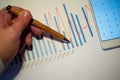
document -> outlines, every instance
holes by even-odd
[[[105,69],[109,66],[113,64],[111,63],[105,64],[108,60],[108,62],[112,61],[116,57],[116,59],[120,59],[120,56],[117,56],[120,51],[120,49],[115,49],[111,51],[103,52],[105,51],[101,50],[99,41],[96,31],[92,15],[92,10],[89,3],[89,0],[18,0],[9,0],[11,1],[3,0],[5,1],[0,0],[3,4],[0,5],[0,8],[4,7],[8,5],[18,6],[28,10],[32,13],[34,19],[36,19],[42,23],[62,34],[71,41],[69,42],[71,43],[65,43],[58,41],[52,36],[48,34],[44,33],[41,40],[41,36],[37,36],[37,40],[34,36],[32,39],[33,45],[33,49],[32,51],[28,50],[26,50],[24,55],[18,54],[15,58],[10,65],[10,66],[3,75],[5,79],[7,78],[18,80],[70,80],[99,80],[100,74],[103,78],[103,80],[105,80],[106,76],[109,76],[113,73],[109,73],[113,71],[112,67],[108,68],[111,71],[105,72]],[[110,76],[112,77],[115,78],[116,76],[117,75]],[[114,63],[114,64],[119,66],[120,68],[120,65]],[[120,70],[115,73],[115,74],[119,73]],[[102,69],[99,69],[100,66],[102,66]],[[109,53],[110,55],[105,54],[105,53]],[[102,75],[102,71],[105,73],[103,74]],[[112,53],[116,53],[117,54],[112,54]],[[114,57],[111,55],[115,55]],[[110,74],[104,74],[108,73]],[[102,64],[103,61],[103,66]],[[116,70],[118,69],[117,67]],[[108,79],[111,80],[113,79]]]

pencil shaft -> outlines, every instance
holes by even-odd
[[[33,24],[36,28],[37,27],[42,30],[50,34],[51,35],[52,35],[58,39],[61,40],[66,40],[67,42],[67,40],[63,35],[52,29],[45,25],[34,19],[32,19],[32,26]],[[7,5],[9,6],[5,9],[12,13],[16,15],[19,15],[20,11],[16,8],[9,5]],[[68,41],[69,41],[69,40],[68,39]]]
[[[63,39],[64,39],[64,36],[59,33],[56,31],[43,24],[36,20],[33,20],[32,23],[33,25],[38,27],[39,29],[43,30],[48,33],[56,37],[56,38]]]

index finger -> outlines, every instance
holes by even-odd
[[[8,13],[5,6],[4,8],[0,10],[0,26],[4,28],[8,27],[8,26],[12,25],[13,21],[16,16],[9,12]],[[20,11],[23,11],[25,9],[18,7],[14,6],[14,8]]]

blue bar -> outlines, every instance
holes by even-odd
[[[54,46],[54,52],[57,53],[57,51],[54,43],[53,48]],[[53,43],[53,36],[51,34],[50,36],[52,40]]]
[[[43,37],[42,41],[44,49],[45,49],[46,55],[48,55],[47,49],[45,43],[44,39]]]
[[[34,52],[32,50],[32,55],[33,59],[35,59]]]
[[[67,44],[66,42],[68,49],[70,49],[69,44],[68,46],[68,42]],[[66,38],[66,35],[64,31],[63,32],[63,33]]]
[[[76,17],[78,24],[80,28],[80,33],[81,31],[85,44],[86,42],[86,38],[85,37],[82,29],[81,26],[78,16],[76,14]]]
[[[29,61],[31,60],[30,57],[29,52],[30,51],[26,50]]]
[[[63,4],[64,9],[67,17],[70,28],[73,34],[73,36],[75,40],[75,35],[73,29],[72,29],[72,24],[71,23],[70,20],[69,20],[70,19],[65,4]],[[72,48],[74,48],[74,45],[72,44]],[[69,18],[69,19],[68,18]]]
[[[56,25],[58,31],[60,34],[60,29],[59,29],[56,17],[54,17],[54,18]],[[65,50],[65,48],[62,49]]]
[[[53,54],[50,43],[48,41],[47,43],[49,47],[49,49],[52,55],[52,52]],[[49,25],[48,20],[46,16],[46,14],[44,14],[45,20],[48,27]]]
[[[37,57],[39,58],[39,55],[38,50],[36,46],[37,46],[34,39],[33,40],[33,44],[34,42],[35,49],[37,53]]]
[[[46,14],[44,14],[44,16],[47,26],[49,26],[48,20]]]
[[[44,56],[42,48],[40,41],[40,39],[38,42],[39,46],[42,56]],[[39,36],[38,38],[40,38]]]
[[[55,15],[54,18],[56,25],[58,31],[60,34],[60,29],[59,29],[57,21]]]
[[[79,34],[75,21],[72,13],[71,12],[71,17],[75,27],[75,29],[77,33],[79,36]],[[75,38],[76,41],[75,41],[77,48],[78,46],[77,40]],[[82,42],[80,37],[78,36],[79,40],[80,38],[80,44]]]
[[[47,42],[51,55],[53,53],[51,49],[50,43],[48,42]]]
[[[93,35],[92,30],[90,26],[87,18],[83,7],[82,10],[87,23],[89,31],[90,31],[91,37],[93,37]]]

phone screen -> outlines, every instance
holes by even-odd
[[[91,5],[92,7],[96,22],[97,22],[98,30],[99,31],[101,40],[104,41],[113,39],[120,38],[120,0],[90,0]]]

